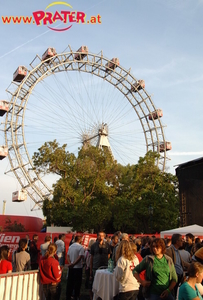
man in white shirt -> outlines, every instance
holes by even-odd
[[[67,256],[69,271],[67,282],[66,295],[66,300],[71,300],[71,298],[73,290],[74,290],[74,300],[78,300],[79,298],[81,285],[82,283],[82,271],[84,258],[84,254],[85,254],[83,246],[81,244],[82,240],[82,236],[76,236],[75,239],[75,243],[74,243],[69,247],[68,251]]]
[[[57,246],[57,251],[56,253],[58,257],[60,266],[64,266],[65,262],[65,244],[64,242],[65,238],[65,234],[61,234],[60,233],[59,238],[55,243]]]
[[[46,236],[45,239],[45,243],[41,244],[40,247],[40,252],[42,256],[44,256],[47,250],[49,245],[51,242],[51,236]]]

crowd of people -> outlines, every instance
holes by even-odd
[[[46,236],[43,244],[38,247],[38,235],[34,233],[32,241],[28,237],[20,239],[18,249],[12,253],[12,263],[8,259],[10,252],[9,247],[5,245],[0,248],[0,274],[15,272],[21,272],[29,270],[39,270],[44,293],[47,300],[60,300],[61,288],[60,283],[66,260],[66,267],[68,267],[66,293],[66,300],[79,300],[82,281],[83,269],[86,275],[85,288],[89,290],[89,294],[90,300],[94,299],[92,289],[96,271],[101,268],[107,268],[110,262],[113,264],[115,277],[119,284],[119,292],[115,300],[142,300],[146,299],[153,300],[172,300],[176,299],[181,300],[202,300],[203,290],[202,282],[203,278],[203,244],[199,238],[195,238],[190,232],[183,239],[181,234],[175,234],[170,238],[163,239],[153,236],[137,237],[126,233],[116,232],[110,237],[103,232],[99,232],[96,239],[90,239],[87,250],[82,245],[82,235],[73,235],[67,253],[65,246],[65,234],[60,234],[52,243],[50,235]]]
[[[170,238],[165,239],[153,237],[140,237],[130,236],[126,233],[117,232],[110,238],[102,232],[98,233],[96,242],[91,245],[88,250],[88,256],[90,256],[89,272],[87,272],[89,279],[90,299],[93,299],[92,290],[92,282],[98,269],[108,266],[109,259],[113,260],[115,276],[119,284],[119,293],[116,298],[118,300],[141,300],[145,299],[156,300],[162,300],[160,299],[171,300],[177,299],[184,300],[197,300],[202,299],[203,291],[202,283],[203,269],[203,244],[198,237],[197,240],[190,232],[186,235],[184,240],[180,234],[175,234]]]

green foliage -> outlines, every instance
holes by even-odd
[[[112,232],[118,230],[129,232],[144,232],[146,233],[155,232],[176,227],[179,215],[178,206],[178,193],[177,178],[169,173],[165,173],[160,171],[155,162],[159,157],[157,153],[149,152],[142,158],[140,158],[137,165],[131,165],[123,166],[114,161],[108,150],[95,148],[90,146],[79,150],[78,157],[66,151],[66,145],[61,146],[55,141],[45,143],[33,157],[35,169],[39,172],[48,173],[52,173],[60,175],[59,179],[54,185],[54,195],[52,201],[44,200],[43,212],[47,219],[48,226],[53,223],[57,226],[72,226],[74,230],[83,231],[93,229],[96,231],[107,229]]]
[[[5,222],[5,224],[4,231],[7,232],[25,232],[25,228],[23,224],[19,223],[16,221],[12,222],[10,218],[7,218]]]

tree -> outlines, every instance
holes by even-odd
[[[100,149],[90,146],[80,149],[77,157],[73,154],[66,151],[66,145],[61,146],[55,141],[45,143],[33,157],[35,167],[38,172],[58,174],[59,178],[53,186],[54,190],[52,201],[45,200],[43,206],[43,212],[47,219],[47,225],[53,224],[60,226],[71,226],[76,230],[81,231],[93,229],[97,231],[107,229],[113,231],[118,230],[130,232],[143,232],[148,233],[176,227],[179,214],[178,207],[178,193],[177,178],[169,173],[161,172],[155,163],[158,158],[158,154],[150,151],[142,158],[140,158],[137,165],[131,165],[123,166],[114,161],[108,149]]]
[[[113,159],[108,149],[101,149],[90,146],[79,151],[77,159],[73,154],[68,153],[65,149],[66,145],[59,147],[58,143],[55,141],[46,143],[34,154],[33,158],[35,167],[38,172],[54,173],[60,176],[59,180],[54,184],[54,194],[53,201],[45,200],[43,207],[43,212],[47,219],[48,224],[54,223],[56,225],[70,225],[77,230],[84,230],[93,228],[100,229],[104,229],[106,223],[111,217],[111,210],[109,210],[109,204],[117,193],[117,163]]]
[[[178,218],[179,214],[178,199],[178,184],[177,177],[169,173],[161,172],[155,164],[156,159],[158,158],[158,154],[150,151],[146,154],[144,158],[140,158],[137,166],[135,180],[132,186],[133,196],[134,194],[135,212],[136,218],[139,222],[141,231],[146,232],[158,232],[165,229],[169,228],[173,228],[177,226]]]
[[[25,230],[25,228],[23,224],[19,223],[16,221],[15,221],[12,223],[11,219],[8,217],[5,222],[5,224],[4,231],[7,232],[24,232]]]

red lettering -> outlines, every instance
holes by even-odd
[[[75,16],[75,12],[71,12],[71,14],[69,16],[69,22],[76,22]]]
[[[5,24],[6,23],[10,24],[11,18],[12,17],[3,17],[2,15],[2,22]]]
[[[21,17],[15,16],[17,17],[12,17],[13,23],[16,24],[16,23],[20,24],[21,22]]]
[[[29,25],[32,21],[32,16],[30,17],[23,17],[23,21],[26,25],[28,23]]]
[[[96,18],[95,16],[92,16],[90,20],[91,24],[96,24],[97,23]]]
[[[53,22],[57,22],[55,21],[59,20],[63,21],[63,19],[61,15],[60,15],[58,11],[56,11],[53,18]]]
[[[97,18],[97,20],[100,25],[101,23],[101,17],[98,13]]]
[[[83,23],[85,23],[85,19],[86,15],[84,12],[77,12],[77,17],[76,15],[77,23],[80,23],[80,21]]]
[[[46,12],[46,15],[43,20],[43,24],[46,25],[47,23],[48,21],[50,25],[51,24],[53,23],[52,18],[52,13],[50,12]]]
[[[44,18],[45,14],[45,12],[43,11],[35,11],[37,12],[33,12],[33,16],[37,25],[40,25],[40,21]]]
[[[64,15],[64,21],[62,22],[67,23],[67,16],[71,14],[71,12],[69,11],[61,11],[61,14]]]

